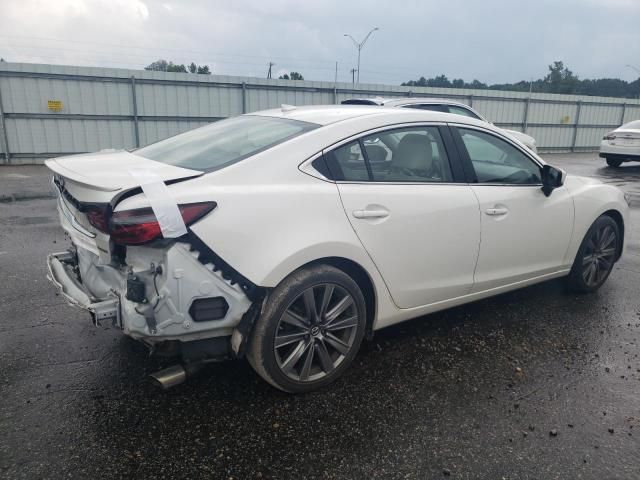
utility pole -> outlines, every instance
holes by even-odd
[[[355,84],[355,73],[358,72],[358,69],[354,68],[353,67],[350,71],[350,72],[352,75],[352,83]]]
[[[269,62],[269,65],[267,75],[267,79],[271,79],[272,77],[272,67],[275,66],[275,63],[271,62]]]
[[[361,42],[357,42],[354,37],[349,34],[344,34],[344,36],[349,37],[352,41],[356,47],[358,51],[357,74],[357,81],[359,84],[360,66],[360,59],[361,51],[367,41],[373,32],[380,29],[376,27],[369,31],[369,32],[364,38]]]

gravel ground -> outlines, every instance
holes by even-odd
[[[487,478],[492,479],[640,478],[640,250],[639,246],[640,165],[611,170],[594,154],[548,155],[546,159],[572,173],[598,177],[633,194],[632,224],[629,228],[627,252],[601,291],[584,297],[566,294],[561,281],[553,281],[418,319],[376,333],[374,340],[365,344],[346,376],[325,391],[297,396],[283,394],[259,380],[244,360],[213,365],[180,387],[164,393],[147,382],[147,375],[164,365],[141,346],[110,329],[95,329],[85,314],[66,305],[45,279],[45,254],[66,247],[48,191],[48,177],[43,167],[1,167],[0,175],[0,271],[3,281],[0,303],[0,478],[202,478],[221,479],[284,478],[363,479]]]

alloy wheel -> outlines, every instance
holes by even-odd
[[[583,255],[582,264],[582,273],[585,284],[590,287],[598,285],[604,281],[612,269],[615,259],[617,243],[617,236],[615,231],[611,225],[606,225],[594,231],[588,241]]]
[[[337,284],[323,283],[307,288],[291,302],[280,318],[275,332],[274,350],[278,368],[289,378],[298,382],[310,382],[320,380],[333,372],[351,351],[356,341],[359,322],[358,312],[355,300],[346,290]]]

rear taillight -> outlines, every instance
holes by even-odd
[[[100,231],[104,233],[108,233],[108,204],[104,204],[102,205],[92,205],[86,208],[86,215],[90,224]]]
[[[607,133],[603,138],[603,140],[614,140],[616,138],[615,134],[611,133]]]
[[[109,222],[109,234],[114,242],[121,245],[138,245],[146,243],[161,237],[161,229],[152,208],[144,208],[115,212]],[[197,203],[178,205],[181,214],[187,227],[217,207],[215,202],[202,202]]]

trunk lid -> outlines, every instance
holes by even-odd
[[[108,264],[111,259],[110,236],[94,226],[89,220],[92,211],[105,212],[103,216],[106,222],[118,200],[127,192],[139,188],[141,183],[130,171],[135,170],[149,171],[166,183],[180,181],[201,176],[203,172],[165,164],[141,157],[125,151],[110,151],[50,159],[45,162],[46,166],[54,172],[54,182],[58,195],[58,210],[62,227],[71,237],[75,245],[91,251],[100,257],[101,263]]]
[[[613,145],[623,147],[636,147],[640,146],[640,130],[634,129],[617,129],[610,133],[616,137],[608,141]]]
[[[81,202],[110,202],[117,194],[140,186],[139,182],[129,171],[134,170],[150,170],[166,182],[191,178],[201,176],[203,172],[170,165],[158,162],[124,151],[112,152],[111,151],[54,158],[46,161],[45,165],[56,174],[56,180],[62,180],[65,189],[77,200]]]

